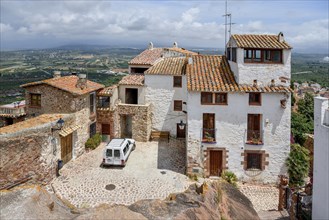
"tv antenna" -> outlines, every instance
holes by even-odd
[[[234,23],[232,23],[232,14],[227,12],[227,0],[225,2],[225,14],[223,15],[225,18],[225,43],[224,41],[225,45],[224,44],[225,51],[225,55],[228,55],[226,54],[227,52],[227,31],[229,34],[229,40],[231,36],[232,25],[236,24]],[[227,30],[227,26],[229,26],[229,30]],[[229,22],[228,24],[228,20],[229,18]]]

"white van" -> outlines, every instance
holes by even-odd
[[[135,148],[135,140],[125,138],[127,139],[113,139],[106,145],[104,150],[103,153],[103,157],[102,166],[105,165],[116,165],[125,166],[127,160],[130,154]]]

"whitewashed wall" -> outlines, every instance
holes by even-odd
[[[328,211],[329,203],[329,172],[328,174],[329,166],[329,119],[328,121],[329,113],[329,99],[321,97],[315,97],[314,100],[314,160],[313,183],[313,198],[312,219],[329,219],[329,209]]]
[[[145,91],[144,86],[125,85],[119,85],[119,98],[123,104],[124,103],[125,103],[126,88],[138,89],[138,104],[141,105],[145,104],[145,98],[144,100],[145,95]]]
[[[229,61],[231,69],[234,73],[237,83],[242,84],[253,84],[253,81],[256,79],[259,85],[266,86],[270,85],[272,79],[274,79],[276,85],[280,85],[289,86],[290,84],[290,80],[283,84],[278,77],[285,77],[290,79],[291,69],[291,50],[283,50],[283,64],[275,64],[253,63],[244,63],[244,48],[237,48],[237,62]],[[231,41],[232,47],[236,47],[236,43],[235,44],[234,40]]]
[[[215,113],[216,127],[216,144],[203,144],[202,151],[209,147],[214,147],[225,148],[229,150],[228,155],[228,169],[232,171],[237,175],[239,179],[248,181],[253,180],[264,182],[275,182],[280,174],[286,173],[285,160],[290,150],[290,97],[288,100],[286,109],[281,108],[280,101],[285,95],[282,93],[262,93],[262,106],[249,106],[249,95],[245,93],[228,93],[228,106],[218,105],[200,105],[200,92],[189,92],[187,100],[188,123],[187,128],[188,135],[187,156],[193,157],[197,161],[202,164],[203,159],[200,153],[203,115],[203,113]],[[270,155],[267,159],[269,164],[261,174],[255,177],[251,178],[246,175],[242,165],[243,157],[241,154],[245,150],[264,150]],[[263,145],[246,145],[247,114],[262,114],[262,125],[264,132]],[[264,122],[268,119],[268,123]]]
[[[179,123],[181,119],[186,124],[186,114],[180,111],[173,111],[174,100],[181,100],[186,103],[186,76],[182,76],[182,88],[173,88],[173,75],[145,75],[145,102],[152,104],[152,130],[169,131],[172,136],[176,136],[176,127],[178,122]],[[183,104],[183,110],[186,110],[186,106],[187,105]]]

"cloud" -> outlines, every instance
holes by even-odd
[[[98,44],[110,44],[114,42],[119,42],[125,46],[133,43],[145,46],[150,40],[159,45],[168,45],[177,40],[180,46],[201,47],[218,47],[223,48],[224,44],[224,8],[224,2],[220,1],[169,1],[74,1],[5,1],[1,3],[1,45],[9,47],[19,41],[33,48],[34,42],[38,42],[35,46],[51,44],[61,44],[65,42],[94,42]],[[229,11],[232,15],[232,22],[237,23],[232,28],[232,33],[277,34],[281,31],[285,34],[287,41],[296,49],[306,49],[310,51],[326,50],[328,46],[328,11],[324,9],[329,7],[327,3],[321,1],[318,5],[299,1],[298,5],[288,2],[284,5],[275,1],[263,1],[258,4],[252,1],[245,1],[230,1],[229,6]],[[294,15],[286,19],[289,14]]]
[[[8,24],[0,23],[0,33],[2,33],[10,31],[13,29],[10,24]]]

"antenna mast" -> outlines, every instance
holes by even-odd
[[[227,10],[227,0],[225,2],[225,15],[222,16],[225,16],[225,42],[224,41],[225,45],[224,47],[225,51],[225,55],[227,56],[227,33],[228,31],[229,33],[229,38],[230,40],[231,36],[232,25],[236,23],[232,23],[232,19],[230,18],[232,18],[231,13],[228,13]],[[227,31],[227,27],[229,24],[229,30]],[[227,19],[229,16],[229,23],[228,23]]]

